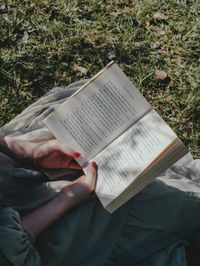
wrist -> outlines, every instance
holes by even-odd
[[[65,187],[60,191],[58,195],[59,199],[67,204],[69,203],[72,207],[73,206],[77,205],[92,198],[94,198],[95,194],[87,189],[84,185],[74,182]]]
[[[5,141],[8,147],[12,153],[16,156],[20,158],[25,158],[27,157],[26,152],[25,150],[26,146],[24,142],[25,141],[20,140],[7,136],[5,137]]]
[[[55,199],[58,203],[61,209],[65,210],[66,211],[79,203],[78,197],[77,197],[73,191],[72,186],[70,183],[69,185],[68,185],[58,193]]]
[[[7,153],[11,153],[11,151],[6,141],[6,137],[1,135],[0,136],[0,151],[7,154]]]
[[[27,141],[17,139],[7,136],[5,136],[4,139],[1,140],[2,144],[1,147],[1,151],[16,161],[28,167],[35,167],[33,161],[29,155],[29,150],[31,153],[32,148],[31,143]],[[4,141],[4,145],[3,143]]]

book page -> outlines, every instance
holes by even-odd
[[[98,165],[98,178],[96,188],[96,193],[102,202],[104,206],[110,202],[124,190],[130,183],[134,181],[141,172],[145,170],[152,161],[167,147],[177,138],[176,134],[172,130],[162,119],[156,112],[155,110],[152,110],[108,146],[91,160],[95,161]]]
[[[131,125],[151,109],[151,107],[145,99],[133,85],[119,67],[115,64],[113,64],[81,91],[67,101],[57,110],[51,115],[44,122],[50,130],[59,140],[64,141],[70,146],[82,154],[82,158],[77,160],[82,165],[88,161],[117,137]]]

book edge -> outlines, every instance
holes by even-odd
[[[146,174],[153,166],[155,166],[157,161],[159,161],[159,160],[166,151],[170,151],[171,147],[172,147],[177,144],[180,143],[179,147],[182,147],[183,152],[185,155],[188,151],[187,147],[185,146],[177,136],[166,148],[162,151],[161,152],[145,169],[141,172],[140,173],[124,190],[112,201],[106,206],[105,205],[105,209],[112,209],[112,205],[114,204],[115,206],[115,202],[119,200],[120,197],[126,194],[126,191],[136,183],[142,175]],[[135,194],[131,195],[134,196]],[[178,147],[177,148],[178,150]]]
[[[143,189],[157,177],[162,171],[156,171],[159,172],[153,175],[152,174],[152,178],[149,178],[147,184],[145,184],[142,188],[138,188],[138,183],[140,186],[141,182],[137,183],[136,182],[137,190],[139,190],[133,193],[129,189],[129,191],[124,190],[120,195],[119,198],[117,198],[113,201],[108,204],[105,208],[109,213],[111,213],[113,212],[121,206],[126,202],[133,197]],[[188,150],[185,146],[185,148],[179,151],[173,158],[175,158],[171,164],[172,165],[183,156],[188,153]],[[180,145],[179,147],[181,147]]]

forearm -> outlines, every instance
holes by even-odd
[[[5,136],[0,135],[0,152],[5,153],[7,155],[12,157],[13,155],[14,157],[14,154],[10,148],[9,147],[7,143],[6,138]]]
[[[17,140],[14,138],[8,136],[4,136],[0,135],[0,151],[10,157],[16,161],[19,161],[17,162],[22,163],[27,166],[34,167],[33,162],[31,159],[27,158],[22,155],[24,152],[28,142],[23,141],[21,140]]]
[[[21,221],[22,225],[31,231],[34,235],[38,235],[40,233],[62,216],[62,215],[68,211],[78,203],[78,202],[69,185],[65,192],[66,193],[58,193],[58,195],[52,200],[51,201],[32,212],[31,213],[24,216]]]
[[[22,225],[28,229],[34,234],[37,235],[45,229],[52,224],[64,214],[76,205],[93,197],[94,197],[94,189],[96,182],[96,169],[97,167],[95,162],[92,162],[88,168],[87,174],[80,177],[69,185],[63,187],[56,197],[51,201],[27,215],[22,218]]]
[[[7,148],[13,155],[14,156],[18,159],[31,159],[29,158],[28,157],[28,151],[31,150],[34,143],[27,141],[26,141],[19,139],[14,138],[9,136],[5,136],[4,139],[6,143]]]

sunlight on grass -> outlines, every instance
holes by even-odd
[[[199,86],[200,76],[200,52],[199,48],[200,38],[200,12],[199,1],[159,1],[132,1],[112,0],[106,1],[58,0],[54,1],[46,0],[26,1],[8,0],[0,2],[0,103],[1,109],[0,116],[2,125],[19,113],[27,106],[55,86],[65,86],[76,80],[91,77],[111,60],[115,60],[144,95],[190,149],[195,157],[200,157],[199,145],[200,119],[200,90]],[[162,70],[166,74],[164,79],[156,75],[156,70]],[[81,72],[79,67],[83,67],[86,71]]]

